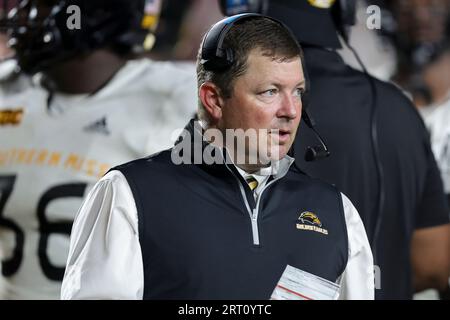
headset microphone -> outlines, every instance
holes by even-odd
[[[327,147],[323,139],[315,128],[315,122],[314,120],[305,108],[304,108],[302,112],[302,118],[306,125],[312,130],[319,141],[321,145],[312,146],[308,146],[304,157],[305,161],[309,162],[325,158],[330,156],[330,152]]]

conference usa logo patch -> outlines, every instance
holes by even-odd
[[[0,110],[0,126],[9,125],[13,125],[15,126],[20,124],[22,120],[24,111],[23,108],[18,108],[16,109],[6,109]]]
[[[297,221],[296,228],[300,230],[304,230],[317,232],[321,233],[325,235],[328,235],[328,230],[324,228],[323,227],[322,223],[317,215],[312,212],[308,211],[303,211],[300,215]]]

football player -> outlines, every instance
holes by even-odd
[[[154,40],[153,32],[158,19],[160,0],[21,0],[9,14],[6,24],[10,44],[16,53],[15,58],[23,77],[7,77],[0,82],[0,252],[1,258],[0,299],[58,299],[68,251],[71,224],[84,196],[92,185],[112,166],[170,147],[177,128],[181,128],[197,109],[195,67],[189,64],[177,64],[135,58],[152,47]]]

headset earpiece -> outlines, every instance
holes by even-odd
[[[234,53],[232,49],[224,47],[224,40],[228,32],[236,22],[262,16],[262,15],[254,13],[243,13],[223,19],[215,24],[208,32],[203,39],[201,53],[201,63],[207,71],[222,71],[231,67],[234,62]],[[276,21],[276,20],[269,18],[270,19]]]
[[[339,0],[338,3],[331,7],[331,11],[333,19],[337,29],[344,39],[347,41],[349,40],[349,30],[350,26],[353,26],[356,22],[356,0]]]

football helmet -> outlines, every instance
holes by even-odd
[[[6,19],[2,24],[9,36],[9,44],[16,52],[16,58],[20,67],[24,72],[32,74],[42,70],[58,62],[101,48],[109,48],[120,54],[148,50],[152,47],[154,40],[153,32],[155,31],[159,17],[161,0],[20,0],[14,8],[10,10]]]

